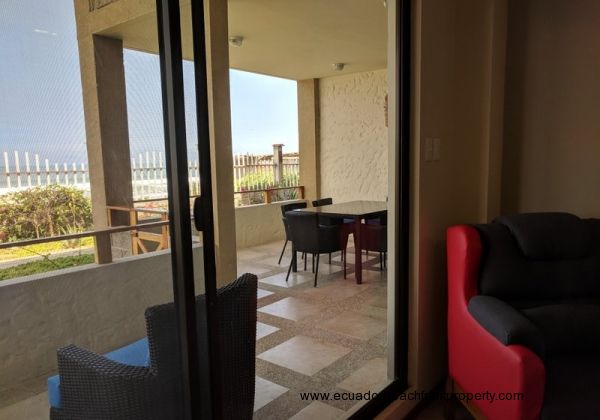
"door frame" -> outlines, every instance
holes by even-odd
[[[394,219],[392,237],[388,241],[394,251],[392,257],[394,262],[392,272],[388,274],[388,279],[393,285],[393,330],[391,346],[393,364],[392,381],[370,401],[357,410],[350,419],[368,419],[373,418],[380,413],[395,400],[408,388],[409,287],[410,273],[410,224],[411,160],[410,149],[412,132],[411,127],[411,74],[412,62],[411,58],[412,34],[412,0],[388,0],[387,7],[393,8],[388,27],[393,28],[393,50],[388,49],[388,66],[392,65],[393,73],[389,78],[393,94],[392,99],[395,103],[394,112],[390,117],[393,139],[393,157],[396,164],[389,167],[389,175],[396,177],[389,192],[394,211],[392,215]]]
[[[183,415],[186,420],[205,418],[221,418],[220,377],[212,367],[218,366],[219,347],[217,338],[218,328],[216,316],[216,272],[210,151],[204,5],[202,1],[193,1],[191,10],[192,16],[196,106],[199,156],[201,196],[194,205],[195,224],[203,237],[203,264],[206,304],[196,308],[191,219],[186,136],[180,4],[178,0],[156,0],[163,106],[163,121],[165,128],[165,147],[168,187],[169,217],[174,304],[176,315],[178,341],[182,365]],[[197,317],[198,311],[203,311],[203,316]]]
[[[183,399],[185,419],[218,418],[222,408],[220,398],[220,379],[210,367],[216,365],[219,352],[217,337],[218,332],[214,309],[216,302],[216,278],[209,127],[204,4],[200,1],[192,2],[192,18],[198,139],[200,162],[201,198],[195,207],[196,224],[203,233],[203,245],[206,298],[205,314],[201,328],[203,335],[199,336],[196,315],[189,200],[181,40],[179,0],[156,0],[159,37],[169,196],[169,216],[171,232],[171,252],[174,295],[183,373]],[[392,382],[374,398],[356,411],[350,418],[372,418],[395,400],[408,387],[408,295],[410,252],[410,226],[411,60],[411,41],[412,0],[398,0],[388,2],[394,9],[393,21],[395,49],[387,61],[393,61],[394,72],[392,82],[396,103],[393,119],[395,154],[397,165],[395,189],[390,192],[395,205],[393,238],[394,260],[392,277],[394,302],[393,339],[392,346],[394,366]],[[199,345],[203,346],[201,361],[199,355]],[[192,398],[199,394],[203,398]]]

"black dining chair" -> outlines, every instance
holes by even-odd
[[[313,262],[316,255],[314,286],[315,288],[317,285],[319,262],[320,254],[330,253],[340,251],[344,253],[341,228],[339,225],[327,226],[320,225],[318,215],[309,213],[295,213],[291,212],[286,214],[286,220],[290,231],[293,248],[292,257],[286,278],[287,282],[297,257],[297,252],[301,252],[313,255]],[[343,258],[343,264],[344,278],[346,278],[346,258]]]
[[[286,212],[291,211],[298,209],[302,209],[307,207],[307,202],[297,202],[293,203],[285,204],[281,206],[282,220],[284,226],[285,234],[285,242],[278,261],[278,264],[280,264],[286,248],[287,244],[291,239],[290,233],[289,232],[289,228],[286,222]]]
[[[387,213],[385,213],[380,215],[370,216],[365,219],[365,223],[371,225],[387,225]],[[370,249],[366,249],[366,255],[368,258]]]
[[[354,234],[354,220],[350,219],[345,219],[334,217],[325,216],[319,215],[319,224],[326,226],[338,225],[341,226],[342,232],[341,236],[343,244],[343,248],[345,251],[347,245],[350,234]],[[333,199],[329,197],[325,198],[314,200],[312,202],[313,207],[319,207],[333,204]],[[343,252],[341,257],[343,261],[345,257],[345,252]],[[329,256],[329,262],[331,265],[331,253]]]
[[[361,248],[367,251],[378,252],[380,261],[380,269],[382,270],[387,267],[387,226],[383,224],[374,224],[366,223],[360,225],[361,232]]]
[[[319,215],[319,223],[322,225],[328,226],[342,224],[344,219],[327,216]],[[313,207],[319,207],[333,204],[333,198],[323,198],[321,199],[313,200],[312,203]]]
[[[321,199],[313,200],[312,202],[312,206],[315,207],[319,207],[333,204],[333,199],[331,198],[323,198]]]

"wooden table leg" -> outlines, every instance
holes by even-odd
[[[355,218],[354,244],[355,248],[355,273],[357,285],[362,283],[362,263],[361,240],[361,218],[357,216]]]

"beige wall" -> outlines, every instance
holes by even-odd
[[[236,223],[236,236],[237,248],[240,249],[278,241],[284,241],[285,237],[285,232],[282,221],[281,209],[281,205],[304,200],[289,201],[241,207],[235,209]]]
[[[411,268],[410,303],[411,323],[409,365],[409,382],[418,389],[430,389],[442,381],[446,374],[446,268],[445,231],[452,224],[483,222],[487,220],[494,202],[498,203],[499,185],[491,174],[496,170],[490,163],[501,158],[498,143],[501,136],[498,124],[501,99],[501,78],[494,76],[490,63],[504,58],[501,40],[504,29],[503,24],[504,2],[492,0],[422,0],[415,2],[413,66],[412,153]],[[426,160],[425,143],[427,138],[440,138],[439,160],[433,161]]]
[[[320,103],[320,173],[321,197],[333,197],[335,202],[358,200],[385,200],[387,196],[387,168],[388,148],[384,109],[387,90],[387,70],[359,73],[319,79]]]
[[[537,211],[569,211],[584,216],[600,216],[600,195],[597,191],[600,184],[600,79],[600,51],[597,46],[600,35],[600,3],[596,0],[510,0],[509,15],[506,97],[505,148],[506,157],[504,161],[502,210],[507,213]]]
[[[157,304],[172,301],[171,256],[169,251],[163,251],[155,254],[125,258],[110,264],[85,266],[36,275],[0,282],[0,360],[2,360],[0,372],[0,390],[17,387],[20,383],[54,372],[56,368],[56,350],[71,343],[99,353],[104,353],[130,343],[146,335],[144,312],[147,307]],[[194,258],[197,294],[203,293],[202,248],[195,247]]]

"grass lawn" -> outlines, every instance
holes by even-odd
[[[0,280],[4,280],[40,273],[71,267],[94,263],[94,254],[85,254],[76,256],[62,257],[50,260],[45,259],[27,263],[12,267],[3,269],[0,269]]]
[[[48,243],[27,246],[25,247],[16,247],[0,250],[0,262],[35,256],[38,255],[46,255],[62,251],[93,247],[94,243],[93,238],[89,237],[70,242],[66,241],[60,241]]]

